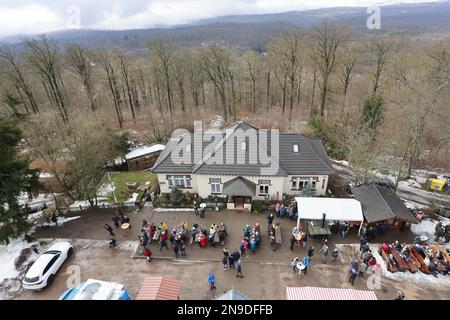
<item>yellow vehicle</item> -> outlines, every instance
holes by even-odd
[[[431,191],[435,191],[444,192],[447,187],[448,182],[446,180],[434,179],[429,179],[428,183],[429,187],[428,189]]]

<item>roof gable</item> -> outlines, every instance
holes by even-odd
[[[363,209],[364,216],[369,223],[379,221],[397,218],[414,223],[418,222],[410,211],[409,211],[401,200],[397,195],[394,190],[388,187],[383,187],[371,184],[371,185],[362,186],[351,189],[356,200],[361,202]]]
[[[171,139],[151,170],[157,173],[186,173],[235,175],[258,176],[282,176],[302,174],[308,175],[317,174],[329,175],[335,172],[325,150],[320,140],[315,140],[296,133],[279,133],[279,150],[278,157],[272,153],[272,135],[266,130],[256,128],[241,120],[220,132],[221,138],[217,141],[202,141],[202,152],[211,151],[204,154],[202,159],[194,159],[195,147],[192,134],[187,134],[179,139]],[[183,144],[191,144],[191,164],[173,164],[172,153],[183,148]],[[241,150],[239,141],[246,141],[246,151]],[[236,137],[237,130],[241,130],[245,136]],[[294,152],[293,147],[296,143],[299,148],[298,152]],[[261,141],[264,136],[263,132],[267,132],[266,141]],[[275,168],[271,172],[268,168]],[[256,131],[247,131],[251,129]]]

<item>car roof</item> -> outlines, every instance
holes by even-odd
[[[65,241],[60,241],[51,245],[51,247],[46,251],[53,251],[55,250],[60,251],[64,251],[68,249],[72,245],[69,242]]]
[[[41,276],[44,269],[50,261],[55,255],[56,254],[50,254],[44,253],[36,260],[27,272],[26,275],[27,278],[31,278],[39,276]]]

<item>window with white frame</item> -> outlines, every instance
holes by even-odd
[[[181,175],[169,176],[168,174],[167,178],[168,182],[170,188],[174,187],[181,188],[190,188],[191,186],[191,176],[187,176]]]
[[[292,177],[291,184],[292,182],[292,189],[295,190],[301,190],[308,186],[308,184],[311,184],[311,188],[315,188],[318,181],[318,177],[303,177],[299,176],[301,177]]]
[[[210,178],[211,189],[211,193],[214,194],[220,194],[221,192],[221,179],[219,178]]]
[[[259,195],[268,195],[269,193],[270,180],[258,180],[258,183]]]

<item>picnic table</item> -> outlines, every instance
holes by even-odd
[[[327,236],[331,235],[331,231],[327,223],[326,222],[323,228],[322,227],[322,221],[316,220],[312,220],[307,223],[308,227],[308,231],[310,236],[313,237],[323,236],[327,237]]]
[[[390,247],[390,251],[393,255],[394,259],[397,264],[397,267],[399,271],[402,271],[409,270],[409,266],[401,256],[397,248],[395,247]]]
[[[419,262],[421,266],[420,269],[423,273],[427,274],[431,274],[430,273],[428,266],[425,264],[424,260],[424,257],[415,249],[413,245],[409,247],[411,248],[410,249],[413,257],[414,256]]]
[[[389,260],[386,253],[382,248],[382,246],[379,247],[379,252],[383,259],[386,263],[388,270],[393,273],[398,272],[398,270],[395,265],[392,264]]]
[[[275,239],[275,243],[278,244],[282,244],[281,234],[281,230],[280,226],[276,226],[274,230],[275,230],[275,235],[274,233]]]

